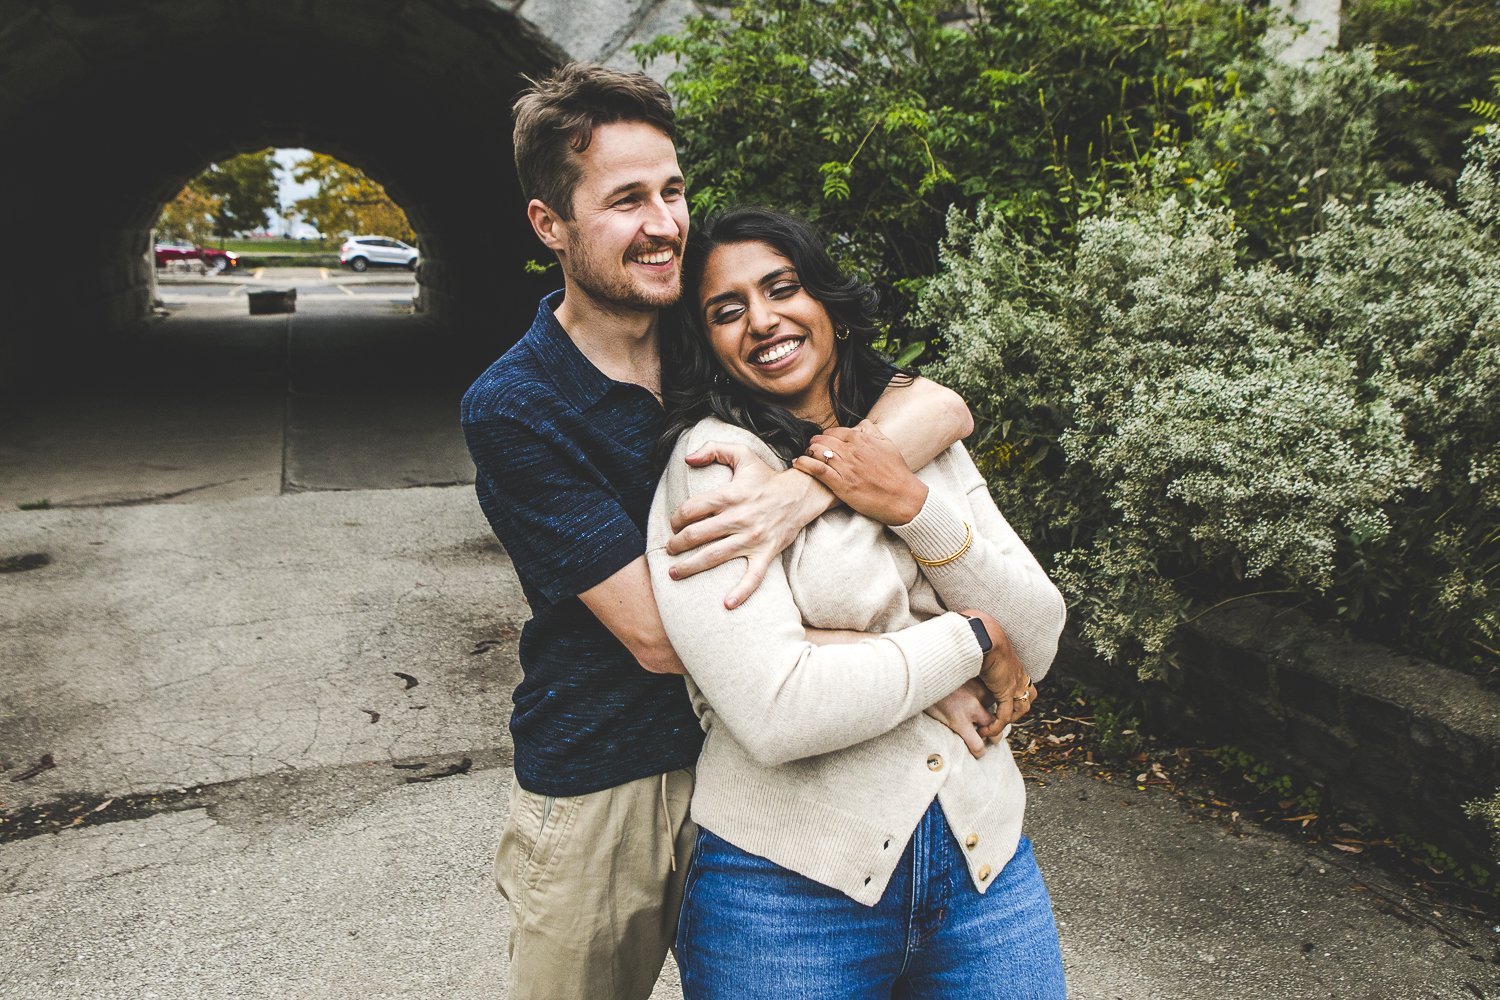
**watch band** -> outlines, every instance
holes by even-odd
[[[988,653],[992,647],[992,643],[988,633],[987,629],[982,620],[976,617],[968,617],[967,620],[971,627],[980,646],[983,653]]]

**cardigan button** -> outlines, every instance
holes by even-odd
[[[986,865],[981,867],[977,874],[980,881],[987,881],[990,877],[992,873],[990,866]]]
[[[943,768],[944,764],[943,758],[938,754],[932,754],[927,759],[927,766],[929,770],[934,772],[939,771]]]
[[[964,845],[966,848],[971,850],[977,846],[979,839],[977,833],[971,833],[964,838]]]

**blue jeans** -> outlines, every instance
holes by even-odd
[[[787,1000],[791,998],[850,1000],[982,997],[1049,1000],[1066,996],[1057,932],[1050,902],[1028,840],[1023,837],[1015,855],[982,896],[974,887],[958,844],[935,801],[919,823],[883,896],[874,907],[866,907],[839,892],[737,848],[707,830],[700,829],[687,880],[675,947],[686,1000]]]

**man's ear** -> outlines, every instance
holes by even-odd
[[[527,210],[528,218],[539,240],[549,249],[555,251],[566,250],[567,241],[566,224],[555,212],[539,199],[533,199],[528,203]]]

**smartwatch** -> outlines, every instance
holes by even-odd
[[[968,617],[967,620],[971,627],[983,653],[988,653],[992,648],[992,643],[984,623],[979,617]]]

